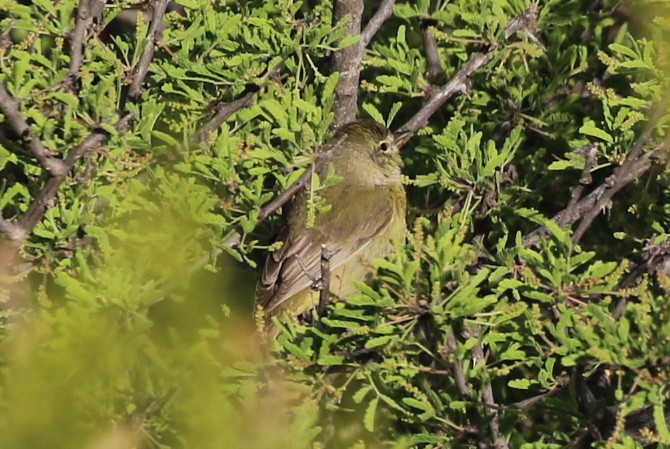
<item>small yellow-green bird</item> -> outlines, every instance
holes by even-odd
[[[319,304],[319,291],[314,288],[321,276],[322,244],[332,255],[329,262],[331,295],[343,298],[357,290],[354,281],[366,281],[372,270],[372,260],[389,255],[395,247],[404,244],[406,227],[406,196],[401,180],[402,161],[398,150],[409,135],[394,136],[387,128],[372,120],[360,120],[342,126],[322,150],[329,157],[315,170],[321,181],[325,180],[330,165],[341,181],[325,188],[317,194],[330,206],[324,211],[318,212],[312,226],[308,225],[308,209],[309,191],[303,191],[294,198],[286,223],[278,238],[283,244],[278,250],[269,255],[256,290],[256,309],[261,308],[268,323],[273,316],[286,320],[301,314]],[[271,333],[277,330],[268,324]]]

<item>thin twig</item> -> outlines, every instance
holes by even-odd
[[[428,18],[420,18],[420,28],[425,51],[425,55],[427,62],[426,78],[432,78],[441,72],[441,65],[437,42],[435,36],[431,33],[431,29],[434,25],[435,21]]]
[[[540,11],[539,2],[536,1],[519,16],[514,19],[505,29],[506,37],[509,38],[518,31],[522,31],[527,36],[529,40],[535,44],[546,53],[547,50],[543,43],[536,37],[537,29],[537,18]]]
[[[80,0],[77,9],[77,16],[75,28],[72,37],[70,57],[70,65],[68,75],[71,87],[73,87],[77,84],[76,81],[79,77],[79,74],[83,60],[83,56],[84,50],[83,46],[85,33],[89,26],[91,21],[91,0]]]
[[[486,65],[493,56],[494,52],[499,49],[499,46],[493,45],[485,53],[476,53],[472,55],[465,66],[459,70],[455,76],[447,83],[432,93],[429,99],[423,106],[409,121],[399,128],[399,132],[407,132],[412,134],[426,126],[430,117],[440,109],[445,102],[458,92],[467,93],[470,91],[470,80],[473,74]],[[512,19],[506,29],[508,38],[517,32],[535,21],[540,9],[537,4],[534,4],[522,13],[522,15]]]
[[[488,445],[485,439],[481,420],[478,411],[472,405],[473,399],[468,386],[463,368],[462,361],[452,357],[454,359],[451,363],[456,386],[463,400],[469,403],[466,407],[466,412],[470,422],[476,431],[475,436],[478,449],[487,449]],[[457,347],[457,341],[452,328],[449,328],[447,334],[447,343],[448,349],[451,354],[455,354]]]
[[[52,156],[39,138],[32,133],[28,124],[19,113],[19,103],[6,89],[4,85],[0,82],[0,109],[5,117],[5,122],[9,124],[11,128],[19,137],[26,148],[40,163],[44,169],[54,176],[59,176],[65,174],[68,170],[63,161]]]
[[[497,449],[508,449],[508,445],[506,440],[500,433],[500,420],[495,400],[493,395],[493,391],[490,380],[487,379],[483,384],[482,393],[482,399],[485,406],[485,411],[490,417],[489,427],[494,441],[494,447]],[[476,364],[480,361],[484,363],[486,362],[482,346],[479,340],[472,349],[473,363]]]
[[[366,25],[361,34],[361,42],[363,47],[368,47],[369,44],[374,36],[378,31],[386,20],[393,14],[393,8],[396,0],[383,0],[374,15]]]
[[[651,138],[652,133],[658,122],[666,111],[670,100],[669,94],[660,104],[651,118],[642,134],[638,138],[635,144],[628,154],[623,164],[614,170],[612,174],[605,180],[604,185],[605,189],[591,209],[586,212],[572,238],[574,243],[578,243],[590,226],[595,218],[600,212],[609,202],[613,195],[626,185],[632,181],[628,173],[639,159],[640,154]]]
[[[35,200],[31,204],[25,214],[16,222],[21,231],[15,235],[13,239],[11,234],[5,235],[8,239],[21,242],[25,240],[30,234],[49,208],[55,204],[56,200],[56,196],[60,187],[66,178],[68,172],[73,169],[76,162],[83,156],[98,148],[108,137],[108,133],[102,130],[97,130],[90,135],[82,142],[69,152],[67,157],[64,162],[68,170],[63,174],[49,178]],[[126,130],[134,116],[132,113],[128,113],[115,124],[115,129],[120,132]]]
[[[596,161],[596,155],[597,146],[594,144],[588,144],[578,149],[574,152],[585,157],[585,161],[581,176],[579,181],[579,185],[571,189],[571,197],[561,221],[558,222],[559,226],[563,227],[567,224],[563,222],[567,217],[572,216],[574,210],[586,186],[592,184],[592,178],[590,173]]]
[[[659,244],[648,243],[644,249],[644,258],[615,288],[615,290],[620,290],[632,288],[640,277],[645,273],[653,274],[659,267],[663,267],[667,261],[668,255],[670,255],[670,239],[667,239]],[[616,321],[623,315],[627,302],[627,296],[622,296],[617,303],[613,312],[613,317]]]
[[[457,73],[453,78],[443,86],[438,89],[434,93],[418,112],[413,115],[399,130],[403,132],[414,133],[427,125],[429,119],[441,108],[443,104],[455,94],[459,92],[468,93],[470,89],[470,78],[473,74],[484,66],[492,58],[492,51],[485,53],[476,53],[471,56],[467,64],[461,69]]]
[[[553,216],[552,220],[556,222],[561,222],[568,226],[575,222],[589,211],[592,210],[608,189],[607,180],[581,200],[577,202],[572,211],[571,215],[567,215],[565,210],[558,213]],[[624,173],[619,170],[616,186],[609,187],[610,197],[631,182],[642,176],[652,165],[652,158],[658,151],[650,151],[642,156],[629,166],[629,171]],[[545,225],[536,229],[524,237],[522,241],[524,247],[528,247],[536,245],[542,237],[548,234],[549,232]],[[612,174],[608,179],[612,178]]]
[[[278,196],[273,200],[262,207],[259,213],[258,220],[262,221],[266,219],[289,201],[309,183],[311,179],[311,171],[307,170],[299,179],[286,189]]]
[[[152,19],[147,38],[147,42],[139,62],[135,67],[132,74],[133,81],[129,90],[128,96],[131,101],[137,100],[141,94],[144,81],[148,72],[149,65],[153,57],[158,38],[163,29],[162,22],[169,0],[159,0],[154,3],[153,10]]]
[[[530,398],[511,404],[511,407],[515,408],[522,411],[526,411],[530,409],[538,402],[542,399],[553,396],[561,391],[569,384],[570,376],[564,373],[556,379],[556,385],[550,390]]]
[[[335,98],[332,109],[335,116],[330,128],[336,129],[345,124],[355,120],[358,108],[358,96],[360,73],[365,47],[360,40],[359,42],[337,51],[333,54],[332,71],[340,74],[335,90]],[[360,35],[363,10],[364,4],[363,0],[334,0],[333,20],[337,24],[346,17],[350,18],[346,25],[347,32],[343,38]]]
[[[326,308],[330,299],[330,284],[331,278],[330,261],[334,254],[332,250],[328,249],[326,245],[322,243],[321,247],[320,268],[320,282],[319,303],[317,309],[318,316],[324,316]]]
[[[194,143],[203,141],[212,132],[217,129],[232,115],[239,110],[249,106],[253,103],[254,92],[248,92],[241,97],[228,103],[222,102],[215,106],[216,114],[196,132],[191,140]]]

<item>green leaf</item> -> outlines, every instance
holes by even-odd
[[[387,344],[395,339],[393,336],[378,336],[380,337],[375,337],[370,339],[366,341],[365,346],[365,348],[375,348],[381,346],[387,345]]]
[[[371,118],[380,123],[385,123],[385,121],[382,115],[377,109],[375,106],[369,103],[364,103],[362,107],[369,114]]]
[[[537,383],[536,381],[532,381],[528,379],[513,379],[509,381],[508,382],[508,386],[512,388],[525,390],[529,388],[530,386],[535,384]]]
[[[360,404],[368,393],[373,389],[370,385],[363,385],[352,397],[352,398],[356,404]]]
[[[365,429],[370,432],[374,432],[375,422],[375,417],[379,400],[380,398],[376,397],[371,400],[366,409],[364,416],[364,421],[363,419]]]
[[[656,427],[656,430],[660,438],[662,443],[670,443],[670,431],[668,428],[665,415],[664,408],[663,404],[655,404],[653,408],[653,413],[654,423]]]
[[[583,134],[599,138],[609,143],[613,143],[613,139],[611,135],[605,131],[595,126],[595,124],[591,121],[589,121],[580,127],[579,132]]]
[[[360,40],[360,36],[361,35],[358,34],[354,35],[349,35],[345,37],[339,42],[337,47],[338,49],[342,49],[350,46],[359,42]]]
[[[433,417],[436,415],[435,410],[431,404],[426,402],[420,401],[414,398],[407,397],[402,399],[402,402],[416,409],[423,411],[423,413],[418,417],[423,421],[424,421]]]

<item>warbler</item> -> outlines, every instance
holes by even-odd
[[[385,127],[373,120],[359,120],[342,126],[323,147],[324,161],[315,167],[315,173],[323,183],[330,169],[340,180],[318,191],[318,195],[328,205],[316,212],[316,217],[309,224],[309,189],[305,189],[293,199],[285,224],[278,237],[281,247],[268,256],[256,290],[256,310],[262,307],[269,332],[277,334],[270,321],[274,315],[283,321],[297,316],[319,304],[319,283],[322,273],[321,259],[324,248],[329,252],[330,294],[341,299],[356,291],[355,281],[367,281],[371,274],[373,260],[388,255],[405,241],[406,223],[406,195],[401,180],[402,160],[398,151],[407,138],[407,134],[396,136]]]

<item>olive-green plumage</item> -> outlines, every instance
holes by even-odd
[[[390,131],[375,121],[361,120],[343,126],[323,148],[331,154],[325,163],[316,172],[323,181],[330,165],[341,181],[322,190],[319,194],[331,208],[317,214],[312,227],[308,226],[308,207],[309,191],[296,195],[279,239],[284,244],[268,257],[256,291],[256,305],[264,310],[266,318],[285,315],[296,316],[318,304],[319,292],[312,289],[315,281],[320,279],[322,245],[334,253],[330,261],[330,289],[332,294],[342,298],[355,291],[354,281],[365,281],[372,268],[371,260],[389,255],[396,245],[401,245],[404,241],[406,226],[405,218],[406,206],[405,192],[401,182],[402,161],[399,154],[398,142]]]

